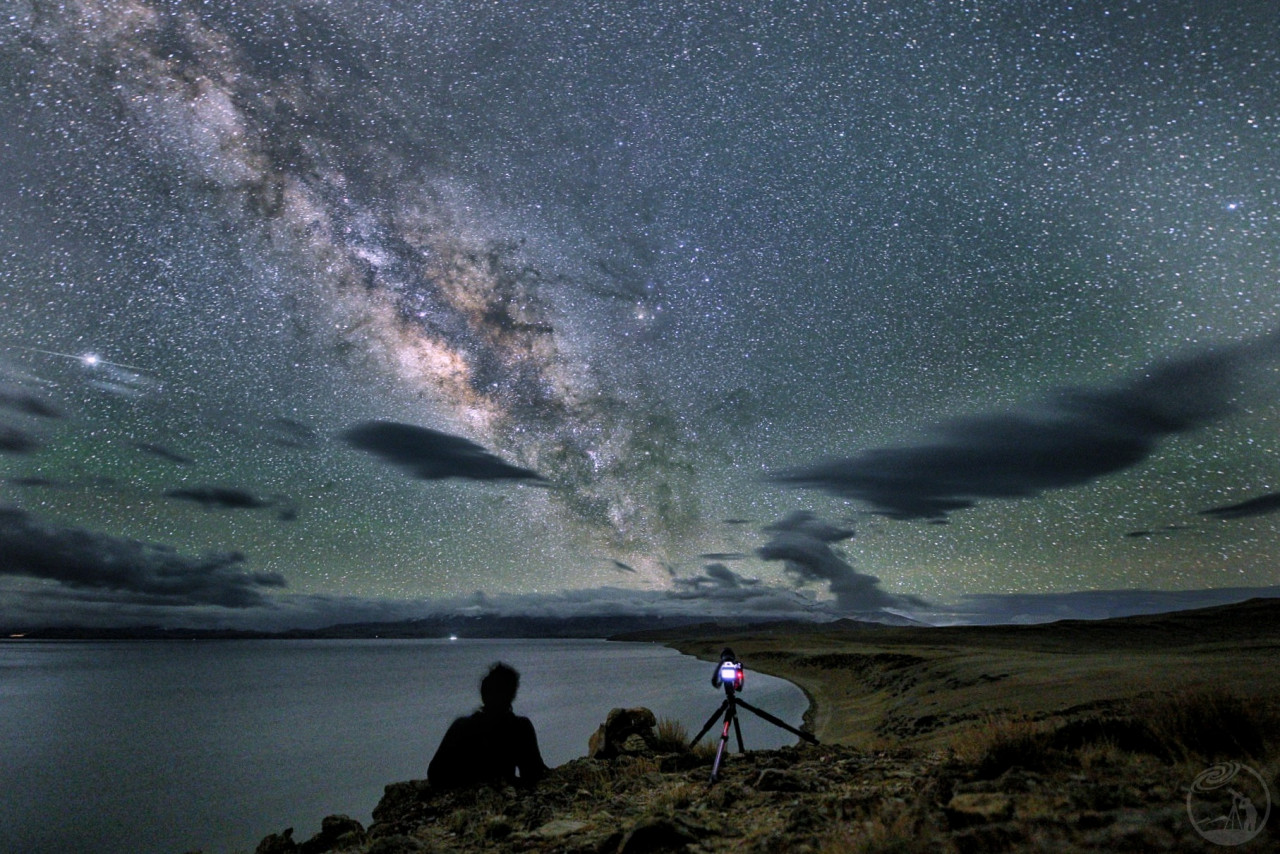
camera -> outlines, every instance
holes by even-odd
[[[719,666],[717,674],[719,683],[727,688],[731,687],[736,691],[742,691],[745,679],[745,672],[743,666],[740,662],[728,661],[722,661]]]
[[[727,647],[720,653],[720,661],[711,681],[714,687],[724,687],[726,691],[740,691],[744,685],[745,673],[743,666],[738,660],[732,649]]]

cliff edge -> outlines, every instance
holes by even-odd
[[[1265,826],[1263,791],[1277,792],[1276,717],[1220,692],[1166,698],[1124,710],[1084,714],[1068,722],[993,719],[962,742],[940,750],[813,745],[737,753],[731,740],[716,783],[709,779],[716,741],[693,750],[672,739],[629,737],[613,755],[581,758],[559,766],[532,790],[498,787],[442,792],[423,779],[389,784],[368,828],[343,815],[326,818],[320,832],[303,842],[294,841],[291,829],[264,838],[255,854],[465,854],[473,852],[566,852],[570,854],[642,854],[664,852],[757,854],[913,851],[949,852],[1058,851],[1205,851],[1209,834],[1230,819],[1232,804],[1210,792],[1192,797],[1193,786],[1226,754],[1243,763],[1236,789],[1266,781],[1253,795],[1258,812],[1249,832],[1275,835]]]

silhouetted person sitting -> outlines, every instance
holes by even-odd
[[[512,704],[518,689],[519,673],[508,665],[497,663],[492,666],[479,685],[483,707],[469,716],[456,719],[449,728],[429,765],[428,778],[437,787],[454,788],[493,783],[532,786],[548,771],[539,752],[535,730],[529,719],[514,714]]]

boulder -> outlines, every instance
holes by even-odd
[[[652,752],[656,741],[656,717],[651,710],[641,707],[627,709],[615,708],[610,711],[605,721],[590,738],[588,756],[594,759],[610,759],[622,755],[639,755]]]
[[[421,842],[407,835],[401,834],[395,834],[378,839],[368,848],[366,854],[418,854],[427,850]]]
[[[361,843],[366,839],[365,830],[361,823],[345,815],[331,815],[323,818],[321,831],[298,847],[298,854],[320,854]]]
[[[642,819],[625,834],[617,849],[618,854],[659,854],[659,852],[671,852],[684,851],[686,847],[698,841],[701,828],[677,817],[655,816]]]
[[[754,787],[761,791],[788,792],[811,792],[816,788],[811,781],[791,771],[773,768],[765,768],[757,777]]]
[[[436,803],[436,792],[427,780],[412,780],[386,785],[382,798],[372,811],[374,822],[367,830],[368,837],[378,837],[402,833],[411,828],[418,826],[449,807]]]
[[[289,827],[278,834],[271,834],[263,838],[255,849],[255,854],[298,854],[298,845],[292,838],[293,828]]]

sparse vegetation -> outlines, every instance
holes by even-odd
[[[951,751],[957,763],[973,767],[978,775],[989,779],[1015,767],[1039,772],[1058,767],[1088,769],[1113,767],[1136,755],[1147,755],[1165,763],[1208,762],[1221,759],[1265,761],[1273,756],[1280,737],[1280,718],[1273,706],[1261,700],[1248,700],[1223,689],[1196,689],[1142,697],[1102,714],[1035,721],[1007,716],[992,716],[957,739]]]
[[[682,722],[668,717],[658,719],[656,730],[656,741],[654,747],[657,752],[662,753],[668,752],[676,753],[689,749],[690,735]]]
[[[1042,770],[1050,764],[1056,755],[1052,730],[1047,724],[1003,715],[992,715],[982,724],[959,738],[952,748],[952,753],[961,764],[975,767],[979,775],[995,776],[1011,767],[1022,767],[1032,770]]]
[[[1270,757],[1280,739],[1280,716],[1272,704],[1262,699],[1247,699],[1221,687],[1180,691],[1137,701],[1133,707],[1134,717],[1139,720],[1163,757],[1173,761],[1229,759],[1265,759]]]

